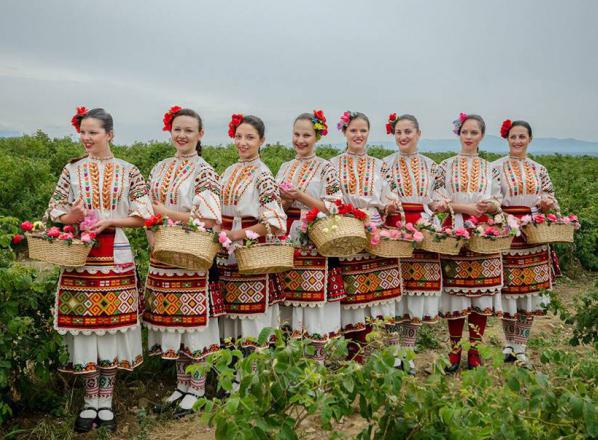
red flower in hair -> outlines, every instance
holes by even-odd
[[[323,122],[326,122],[326,119],[322,110],[315,110],[314,112],[314,116]]]
[[[162,130],[165,131],[171,131],[172,129],[172,122],[174,118],[176,113],[183,109],[179,106],[172,106],[169,110],[169,111],[164,114],[163,121],[164,125]]]
[[[386,124],[386,133],[388,134],[392,134],[395,126],[398,121],[398,117],[396,113],[391,113],[388,118],[388,122]]]
[[[233,114],[231,117],[231,121],[229,124],[228,136],[232,138],[236,137],[235,136],[236,130],[239,125],[243,122],[243,115],[241,114]]]
[[[86,107],[82,106],[80,106],[76,108],[76,114],[72,117],[71,122],[72,125],[75,129],[77,133],[80,133],[80,117],[84,115],[89,111]]]
[[[500,131],[501,137],[506,139],[510,130],[512,125],[512,121],[509,119],[507,119],[503,121]]]

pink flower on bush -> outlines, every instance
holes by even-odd
[[[48,237],[55,238],[60,236],[61,232],[59,228],[55,226],[47,230],[46,234]]]
[[[31,231],[33,228],[33,223],[29,221],[26,221],[22,223],[21,222],[20,229],[26,232]]]

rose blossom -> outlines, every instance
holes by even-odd
[[[47,230],[46,235],[49,237],[54,238],[58,237],[61,233],[59,228],[55,226]]]
[[[245,233],[247,238],[251,240],[256,240],[258,239],[260,235],[257,233],[251,230],[246,230],[246,232]]]
[[[415,231],[413,234],[413,239],[417,242],[421,242],[424,238],[423,234],[419,231]]]
[[[31,221],[26,221],[22,223],[21,223],[20,227],[23,231],[28,232],[26,231],[31,231],[33,228],[33,223],[29,222]]]

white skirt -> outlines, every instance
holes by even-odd
[[[394,319],[395,315],[396,301],[354,309],[345,307],[342,307],[341,314],[341,325],[343,329],[360,329],[365,327],[367,318],[374,320],[380,317]]]
[[[262,330],[269,327],[275,329],[280,328],[280,313],[278,303],[267,307],[266,312],[257,316],[238,318],[233,319],[225,316],[219,319],[220,334],[223,339],[230,338],[234,340],[240,338],[252,338],[257,339]]]
[[[470,297],[462,295],[453,295],[442,293],[440,301],[440,314],[447,319],[456,319],[465,317],[474,312],[483,315],[489,316],[493,315],[502,316],[502,304],[500,291],[493,295],[487,295],[476,297]]]
[[[502,303],[503,319],[516,319],[520,314],[531,315],[543,315],[546,313],[544,307],[550,303],[550,296],[538,293],[532,294],[521,294],[523,295],[508,294],[502,295]]]
[[[80,374],[94,372],[100,368],[105,369],[112,369],[116,368],[131,371],[143,362],[143,357],[141,331],[141,325],[126,331],[112,334],[108,333],[101,335],[92,334],[88,335],[80,334],[75,335],[69,334],[64,335],[63,340],[69,355],[68,364],[58,369],[61,371]]]
[[[403,322],[410,322],[414,324],[425,323],[434,323],[438,321],[440,305],[441,294],[431,295],[411,295],[405,294],[401,296],[401,301],[396,303],[396,316],[398,321]]]
[[[281,324],[287,323],[290,324],[294,337],[304,336],[309,339],[326,340],[339,334],[341,323],[341,307],[340,302],[327,302],[321,305],[314,307],[286,306],[281,306]]]
[[[216,351],[220,348],[220,342],[218,318],[209,318],[206,326],[199,329],[195,328],[188,332],[174,331],[162,331],[151,328],[148,329],[148,344],[150,355],[159,355],[163,359],[170,359],[175,360],[180,358],[180,356],[185,356],[195,361],[199,361],[208,355]]]

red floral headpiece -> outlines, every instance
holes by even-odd
[[[80,133],[80,128],[81,120],[82,116],[83,116],[88,113],[89,110],[85,107],[84,106],[80,106],[76,108],[76,114],[72,117],[71,122],[72,125],[75,129],[77,133]]]
[[[183,109],[179,106],[172,106],[169,110],[169,111],[164,114],[163,121],[164,125],[162,130],[165,131],[171,131],[172,129],[172,122],[174,118],[176,113]]]
[[[399,118],[396,113],[391,113],[388,118],[388,122],[386,124],[386,132],[387,134],[391,134],[394,132],[395,128],[396,125],[399,120]]]
[[[322,136],[326,136],[328,133],[328,127],[326,123],[326,118],[322,110],[314,110],[313,113],[312,121],[316,135],[316,140],[320,140]]]
[[[453,131],[456,135],[460,135],[460,130],[463,124],[467,119],[469,116],[468,114],[461,112],[459,115],[458,119],[454,120],[453,123]]]
[[[512,121],[509,119],[505,119],[507,120],[504,120],[501,126],[500,133],[501,137],[505,139],[507,138],[510,130],[512,126]]]
[[[236,130],[238,126],[242,123],[244,118],[242,114],[233,114],[229,123],[229,127],[228,134],[229,137],[234,138],[235,136]]]

